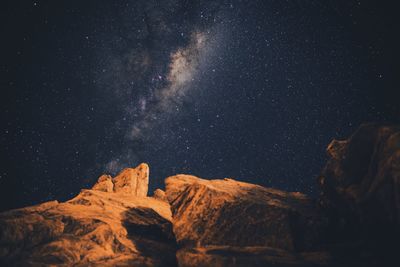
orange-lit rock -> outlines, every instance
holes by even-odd
[[[129,178],[128,190],[123,190],[121,178],[116,179],[118,186],[116,192],[111,191],[110,177],[102,176],[92,190],[82,190],[78,196],[62,204],[56,201],[44,203],[39,205],[5,212],[0,214],[0,260],[1,266],[46,266],[50,265],[83,266],[91,265],[104,266],[176,266],[175,253],[175,241],[172,230],[170,209],[168,203],[144,196],[136,196],[131,192],[141,192],[137,195],[142,195],[146,192],[144,185],[148,177],[148,165],[139,165],[143,168],[137,172],[131,170],[124,178]],[[145,182],[142,186],[132,186],[131,182],[137,177]]]
[[[153,194],[153,197],[156,199],[163,201],[168,201],[166,196],[165,191],[164,191],[160,189],[156,189]]]
[[[302,193],[291,193],[247,183],[235,181],[231,179],[213,180],[206,180],[187,175],[176,175],[166,179],[166,194],[172,208],[174,232],[178,243],[186,246],[203,247],[213,245],[219,246],[260,247],[273,247],[292,251],[309,249],[313,247],[317,241],[319,226],[316,211],[312,201]]]
[[[116,192],[125,192],[137,196],[143,196],[143,197],[147,196],[148,191],[149,175],[149,167],[145,162],[134,168],[126,168],[115,177],[113,178],[114,190]]]
[[[94,190],[102,191],[107,192],[113,192],[114,190],[114,185],[112,181],[112,177],[109,175],[103,175],[101,176],[100,176],[97,182],[92,188]]]
[[[146,163],[142,163],[135,168],[127,168],[121,171],[117,176],[113,178],[109,175],[104,175],[100,176],[96,184],[91,189],[101,191],[108,192],[114,192],[118,193],[122,192],[136,196],[141,197],[146,197],[148,192],[149,174],[149,167]]]

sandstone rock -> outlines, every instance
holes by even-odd
[[[94,190],[102,191],[107,192],[113,192],[114,188],[114,185],[112,181],[112,177],[109,175],[103,175],[101,176],[100,176],[97,182],[92,188]]]
[[[349,232],[357,232],[363,228],[371,234],[373,230],[399,229],[400,223],[400,127],[382,126],[375,124],[363,124],[349,139],[342,141],[333,140],[328,147],[327,151],[330,158],[318,180],[321,190],[320,202],[321,208],[329,214],[331,221],[336,221],[344,227],[353,227]]]
[[[127,194],[120,185],[118,192],[110,192],[110,187],[104,185],[109,182],[109,177],[102,176],[96,186],[97,190],[84,190],[76,197],[64,203],[50,202],[31,207],[9,211],[0,214],[0,266],[9,266],[105,266],[176,266],[176,244],[172,230],[170,209],[168,203],[144,196],[138,197],[132,194]],[[130,193],[132,184],[128,183]],[[147,178],[144,174],[141,178]],[[144,190],[140,191],[143,196]]]
[[[113,178],[109,175],[104,175],[100,176],[96,184],[91,189],[101,191],[108,192],[120,192],[130,194],[134,196],[143,197],[147,196],[148,189],[149,175],[149,168],[146,163],[142,163],[135,168],[127,168],[121,171],[117,176]]]
[[[134,168],[126,168],[115,177],[113,178],[114,188],[114,192],[122,192],[131,194],[135,196],[143,197],[147,196],[149,179],[149,167],[145,162]]]
[[[160,189],[156,189],[153,194],[153,197],[156,199],[163,201],[168,201],[166,196],[165,191],[164,191]]]
[[[217,180],[206,180],[187,175],[178,175],[166,178],[166,194],[171,206],[174,232],[178,243],[185,246],[203,247],[213,245],[219,246],[262,247],[273,247],[291,251],[309,249],[317,242],[318,231],[319,227],[317,217],[313,203],[309,198],[300,193],[291,193],[247,183],[239,182],[231,179]]]

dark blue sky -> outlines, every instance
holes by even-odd
[[[64,200],[91,186],[103,172],[114,173],[122,168],[148,162],[151,169],[150,188],[163,187],[163,178],[178,173],[187,173],[206,178],[232,177],[241,180],[292,191],[302,191],[314,196],[318,193],[315,180],[325,162],[325,148],[332,138],[345,138],[363,122],[377,121],[398,123],[400,117],[397,94],[397,19],[394,6],[385,6],[369,1],[84,1],[9,1],[2,9],[1,113],[1,168],[0,173],[1,209],[24,206],[52,199]]]

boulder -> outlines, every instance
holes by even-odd
[[[344,229],[348,228],[348,232],[357,233],[361,230],[369,233],[391,229],[399,229],[400,225],[400,127],[386,126],[375,124],[363,124],[349,139],[341,141],[333,140],[327,148],[329,159],[318,180],[321,191],[319,202],[322,210],[328,214],[331,222],[335,222]]]
[[[300,251],[311,248],[316,245],[318,238],[319,222],[313,201],[301,193],[292,193],[228,179],[216,180],[205,180],[191,175],[176,175],[166,179],[166,194],[171,207],[173,219],[173,227],[177,242],[183,246],[190,247],[224,246],[253,247],[273,247],[290,251]]]

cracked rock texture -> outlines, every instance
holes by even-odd
[[[64,203],[53,201],[30,207],[5,212],[0,214],[0,257],[3,266],[12,265],[29,266],[46,265],[86,266],[90,263],[94,265],[109,266],[123,265],[128,266],[176,266],[175,254],[176,246],[172,230],[170,209],[168,203],[150,197],[146,197],[148,176],[148,167],[144,163],[134,169],[126,169],[113,179],[106,175],[101,176],[98,183],[90,190],[82,190],[78,196]],[[127,188],[123,189],[123,183]]]
[[[247,183],[235,181],[231,179],[207,180],[187,175],[178,175],[166,178],[166,194],[171,206],[173,217],[173,226],[177,242],[187,246],[227,245],[232,246],[265,246],[274,247],[291,251],[310,249],[317,240],[318,223],[316,210],[313,202],[302,193],[291,193]]]

